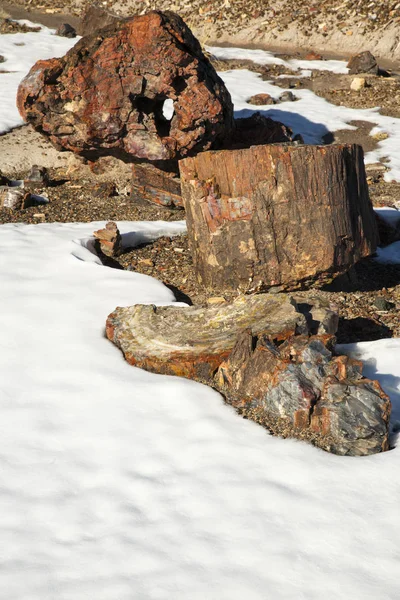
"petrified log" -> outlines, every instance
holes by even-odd
[[[38,61],[21,83],[18,90],[17,103],[21,115],[52,142],[57,148],[70,150],[93,160],[102,155],[112,155],[129,162],[135,159],[158,161],[162,164],[219,145],[233,127],[233,108],[229,92],[202,51],[199,43],[179,16],[171,12],[155,12],[115,22],[108,27],[80,40],[64,57]],[[170,120],[162,113],[166,99],[173,100],[174,113]]]
[[[181,193],[181,186],[179,178],[175,172],[168,173],[148,163],[132,164],[132,180],[131,195],[133,199],[139,198],[161,206],[183,208],[183,203]]]
[[[391,407],[390,401],[377,382],[362,378],[362,363],[344,356],[333,356],[331,350],[335,338],[327,336],[294,336],[278,346],[267,337],[256,337],[249,331],[245,331],[239,338],[227,361],[221,365],[216,376],[217,389],[223,392],[230,403],[251,417],[262,422],[276,433],[305,439],[332,453],[343,455],[362,456],[389,450],[388,429]]]
[[[368,192],[363,161],[363,152],[361,146],[340,144],[329,146],[305,146],[283,145],[255,146],[245,150],[208,152],[180,161],[182,195],[186,210],[189,241],[198,280],[206,287],[220,290],[228,289],[257,290],[280,284],[288,289],[299,283],[345,271],[361,258],[374,252],[378,240],[376,223]]]
[[[121,348],[128,363],[153,372],[187,377],[210,385],[223,393],[227,401],[249,417],[264,424],[275,433],[307,440],[324,449],[337,454],[360,455],[372,454],[388,449],[388,427],[391,403],[377,382],[362,378],[362,364],[343,356],[332,356],[337,319],[332,318],[333,311],[322,302],[311,305],[297,306],[294,300],[282,294],[260,294],[240,297],[233,304],[207,308],[139,305],[117,309],[108,317],[106,329],[108,338]],[[317,334],[311,336],[307,324]],[[306,314],[299,313],[300,307]]]
[[[283,340],[297,332],[307,332],[307,324],[305,316],[297,311],[295,303],[283,295],[273,295],[261,294],[250,297],[240,297],[231,305],[216,306],[206,309],[195,307],[184,308],[175,306],[161,307],[150,305],[137,305],[130,307],[119,307],[108,317],[106,328],[108,338],[120,347],[128,363],[154,372],[182,376],[210,382],[217,368],[229,354],[234,346],[238,335],[243,329],[251,328],[255,334],[268,335],[277,340]]]

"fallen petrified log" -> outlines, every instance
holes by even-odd
[[[238,408],[247,416],[261,422],[275,433],[307,440],[328,451],[344,455],[368,455],[388,449],[388,428],[391,404],[377,382],[362,378],[362,364],[347,357],[333,355],[334,331],[325,326],[329,322],[334,328],[335,324],[320,304],[315,314],[311,305],[307,315],[300,313],[295,301],[282,294],[260,294],[252,296],[240,297],[230,305],[207,308],[138,305],[125,308],[118,308],[108,317],[106,329],[108,338],[121,348],[128,363],[152,372],[183,376],[211,385],[221,392],[229,403]],[[312,323],[318,335],[310,335],[307,323]]]
[[[160,206],[169,207],[183,208],[183,202],[181,194],[181,187],[180,180],[176,173],[172,172],[168,173],[148,163],[132,164],[132,180],[131,195],[133,199],[141,199]]]
[[[305,282],[345,271],[361,258],[369,255],[375,251],[378,239],[376,223],[367,188],[362,147],[354,145],[308,146],[302,145],[259,145],[244,150],[207,152],[180,161],[181,185],[187,220],[189,241],[198,281],[210,289],[240,289],[244,291],[258,290],[277,285],[290,289],[299,282]]]
[[[169,11],[165,12],[153,11],[141,16],[115,22],[108,27],[81,39],[64,57],[38,61],[21,83],[18,90],[17,103],[21,115],[58,148],[70,150],[93,160],[102,155],[112,155],[128,162],[138,159],[165,164],[172,160],[218,146],[228,135],[233,125],[233,108],[229,92],[211,64],[202,52],[200,44],[179,16]],[[166,99],[173,100],[174,113],[170,120],[164,116],[163,110]]]

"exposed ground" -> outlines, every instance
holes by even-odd
[[[130,195],[130,170],[125,166],[106,163],[94,173],[88,166],[68,153],[60,153],[29,127],[23,127],[0,137],[1,172],[15,179],[24,178],[32,164],[40,164],[50,168],[51,184],[48,188],[37,188],[36,192],[49,198],[48,204],[19,211],[0,209],[0,223],[13,222],[32,223],[107,220],[176,220],[184,218],[184,211],[161,208],[136,199]],[[314,293],[327,295],[339,311],[342,319],[337,339],[342,342],[400,336],[400,267],[378,265],[370,258],[357,264],[351,279],[343,278],[332,285],[336,291],[319,289],[295,291],[296,298],[305,298]],[[260,12],[269,28],[273,22],[285,31],[294,15],[300,29],[304,31],[319,29],[324,20],[334,20],[339,31],[347,28],[341,22],[355,18],[364,19],[366,31],[374,31],[400,19],[400,4],[388,2],[383,8],[379,2],[343,2],[328,1],[312,5],[301,0],[291,5],[289,1],[274,4],[274,9],[269,8],[269,2],[197,2],[158,3],[157,7],[178,9],[181,14],[223,24],[228,20],[231,26],[237,29]],[[349,89],[353,76],[314,71],[311,77],[293,78],[294,74],[279,66],[262,67],[241,61],[217,61],[215,65],[218,70],[243,67],[258,71],[267,79],[282,87],[309,88],[330,102],[356,108],[380,107],[383,114],[400,118],[400,79],[394,70],[384,77],[367,76],[367,86],[358,92]],[[127,251],[113,263],[114,267],[134,270],[158,278],[174,290],[178,299],[198,305],[217,301],[200,287],[195,278],[186,235],[176,238],[162,238],[153,243]],[[79,15],[87,3],[74,0],[60,2],[47,0],[29,2],[18,0],[13,6],[0,2],[13,16],[25,16],[17,5],[29,10],[39,11],[40,20],[52,25],[66,20],[61,12]],[[383,163],[367,168],[368,180],[371,198],[375,206],[397,206],[400,200],[400,183],[386,183],[382,178],[386,168]],[[356,142],[362,144],[366,152],[372,150],[380,140],[370,136],[371,123],[356,121],[357,131],[338,131],[325,141]],[[129,3],[102,2],[125,13]],[[143,9],[153,7],[150,1],[139,3]],[[233,294],[224,294],[228,301]],[[68,17],[76,25],[78,20]],[[303,51],[290,56],[303,55]],[[287,78],[277,78],[284,73]]]

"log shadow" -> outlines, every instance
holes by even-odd
[[[176,301],[185,303],[192,307],[193,303],[190,297],[177,287],[172,284],[166,283],[163,282],[165,286],[173,292],[175,296]]]
[[[349,271],[334,278],[329,284],[325,284],[321,289],[325,291],[334,292],[366,292],[379,291],[385,288],[395,287],[400,284],[400,264],[386,264],[375,261],[372,257],[361,260],[352,267]]]
[[[387,326],[372,319],[364,317],[356,317],[352,319],[347,319],[340,317],[336,337],[338,343],[355,343],[367,341],[374,341],[386,338],[393,338],[393,331]]]
[[[258,111],[263,117],[268,117],[275,121],[278,121],[291,128],[294,135],[298,134],[302,136],[304,143],[313,145],[330,143],[330,140],[334,139],[332,132],[322,123],[314,122],[295,112],[286,111],[272,107],[261,111],[259,106],[257,110],[249,109],[244,109],[234,112],[235,119],[250,117]]]

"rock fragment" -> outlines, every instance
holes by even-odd
[[[105,227],[105,228],[94,232],[94,236],[99,249],[105,255],[109,257],[113,257],[117,256],[121,253],[122,249],[121,244],[121,236],[118,228],[116,222],[108,222]]]
[[[70,38],[74,39],[77,35],[76,31],[74,27],[68,23],[63,23],[58,27],[56,31],[56,35],[63,37]]]
[[[379,67],[375,58],[370,51],[365,51],[351,57],[347,65],[350,75],[354,75],[362,73],[366,73],[370,74],[377,75],[379,71]]]
[[[258,105],[271,105],[275,104],[275,101],[270,94],[265,93],[261,93],[250,97],[247,101],[249,104]]]
[[[216,376],[217,386],[234,406],[245,410],[247,414],[254,414],[278,433],[311,440],[316,445],[332,453],[342,455],[363,456],[389,450],[388,430],[391,407],[390,401],[377,382],[362,378],[362,364],[345,356],[332,355],[330,336],[295,336],[278,345],[267,338],[256,338],[248,331],[243,333],[229,357],[220,367]]]
[[[361,77],[357,77],[353,79],[350,86],[351,90],[355,91],[359,91],[364,88],[366,87],[366,79]]]

